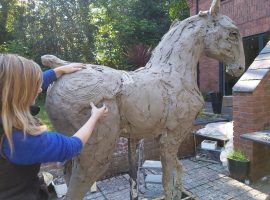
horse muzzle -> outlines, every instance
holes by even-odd
[[[245,70],[245,66],[235,63],[237,64],[230,64],[226,66],[226,72],[228,73],[232,76],[237,77],[241,76],[244,72]]]

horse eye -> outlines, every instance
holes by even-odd
[[[230,32],[229,35],[229,37],[233,39],[237,39],[238,37],[238,33],[236,32]]]

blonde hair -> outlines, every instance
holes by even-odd
[[[42,83],[42,73],[41,69],[38,64],[31,60],[21,57],[17,55],[9,54],[0,54],[0,109],[2,124],[5,136],[6,136],[11,150],[13,153],[12,128],[15,128],[21,130],[26,134],[26,132],[32,135],[36,135],[41,133],[45,129],[42,127],[38,124],[36,119],[31,115],[29,107],[34,101],[37,96]]]

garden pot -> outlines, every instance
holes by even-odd
[[[228,161],[228,166],[230,175],[232,178],[242,182],[244,182],[248,177],[250,165],[250,161],[244,161],[236,160],[228,158],[227,157]]]

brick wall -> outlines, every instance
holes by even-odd
[[[235,22],[241,33],[243,37],[249,36],[269,31],[270,29],[270,0],[226,0],[221,3],[221,13],[230,17]],[[200,61],[200,88],[202,92],[218,91],[219,78],[218,67],[218,62],[214,60],[202,58]],[[199,0],[199,10],[209,10],[212,0]],[[196,15],[196,0],[189,0],[190,10],[190,15]]]
[[[199,68],[200,86],[200,90],[204,93],[210,92],[211,91],[218,92],[219,90],[219,63],[218,61],[204,56],[204,57],[201,58],[199,62]]]
[[[265,145],[241,139],[240,135],[245,133],[249,133],[265,129],[270,127],[270,74],[268,74],[265,81],[262,82],[254,93],[246,94],[248,93],[234,93],[233,103],[234,137],[234,145],[235,149],[239,149],[243,151],[249,158],[251,162],[251,167],[250,176],[253,181],[264,176],[265,175],[270,174],[270,161],[269,157],[270,153],[270,148]]]
[[[221,13],[231,18],[235,22],[241,33],[243,37],[244,37],[261,33],[266,32],[270,30],[270,1],[268,0],[226,0],[221,3]],[[205,10],[209,10],[212,0],[199,0],[199,10],[203,11]],[[189,0],[191,6],[190,9],[190,14],[195,16],[196,12],[196,0]]]
[[[234,87],[233,100],[233,110],[234,132],[234,148],[242,150],[249,158],[251,162],[251,167],[250,176],[251,180],[255,180],[264,176],[270,174],[270,146],[249,141],[240,138],[240,135],[246,133],[250,133],[266,129],[270,129],[270,71],[269,73],[270,65],[270,41],[268,44],[241,78]]]
[[[126,138],[120,137],[122,138],[119,138],[116,148],[112,156],[112,158],[109,169],[106,174],[106,176],[109,176],[126,172],[128,172],[129,168],[128,153],[128,141]]]

